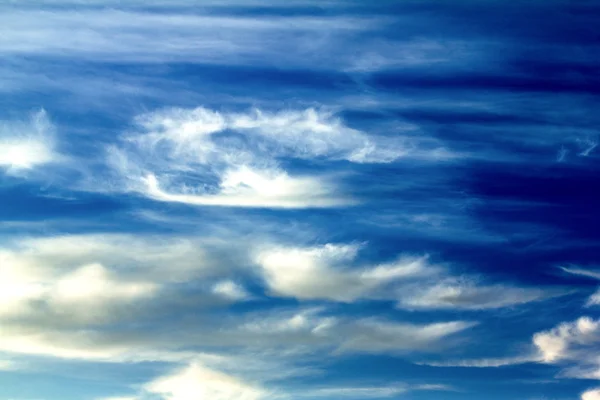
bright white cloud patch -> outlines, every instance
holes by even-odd
[[[600,400],[600,389],[592,389],[582,393],[581,398],[581,400]]]
[[[30,120],[25,122],[13,121],[0,121],[0,167],[6,168],[9,172],[16,173],[20,171],[33,169],[42,165],[57,161],[59,157],[55,150],[54,128],[49,120],[45,111],[41,110],[33,115]]]
[[[250,295],[241,285],[237,283],[232,281],[227,280],[216,283],[213,288],[213,292],[227,299],[234,300],[234,301],[248,299]]]
[[[573,359],[577,360],[580,356],[585,356],[589,349],[600,344],[600,322],[587,317],[582,317],[573,322],[566,322],[548,331],[538,333],[534,336],[533,341],[535,345],[539,350],[545,362],[556,362],[565,359]]]
[[[159,395],[166,400],[194,400],[203,399],[226,400],[257,400],[267,398],[266,393],[261,389],[232,376],[205,367],[196,363],[189,366],[168,376],[162,377],[144,386],[145,391]]]
[[[67,235],[55,237],[23,239],[0,250],[0,316],[37,321],[49,320],[54,324],[84,324],[105,322],[133,311],[137,302],[152,299],[164,285],[211,274],[210,260],[200,243],[188,239],[138,238],[128,235]]]
[[[435,268],[427,265],[427,258],[402,258],[397,261],[364,269],[360,268],[350,268],[350,264],[356,256],[359,249],[357,245],[344,245],[328,244],[324,246],[309,248],[276,248],[260,251],[255,259],[262,269],[267,283],[270,289],[277,294],[295,297],[301,299],[327,299],[350,302],[359,298],[373,295],[372,291],[394,281],[430,275],[435,272]]]
[[[141,180],[145,185],[145,194],[154,200],[204,206],[247,207],[278,208],[298,208],[329,207],[352,204],[349,200],[339,197],[322,182],[315,178],[305,177],[300,178],[288,176],[285,172],[277,171],[256,171],[243,166],[240,170],[225,172],[216,194],[191,194],[199,189],[192,189],[190,193],[181,192],[187,187],[173,189],[180,192],[172,192],[162,189],[155,175],[150,174]]]

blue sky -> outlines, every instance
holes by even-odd
[[[156,400],[385,399],[600,400],[600,265],[598,261],[599,128],[600,3],[592,1],[352,1],[31,0],[0,2],[0,257],[0,400]]]

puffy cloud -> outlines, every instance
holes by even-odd
[[[249,299],[250,295],[242,286],[235,282],[228,280],[224,281],[217,282],[213,287],[213,292],[228,299],[235,301]]]
[[[564,376],[591,379],[600,379],[600,358],[595,355],[600,344],[600,321],[585,316],[571,322],[564,322],[549,330],[535,333],[532,338],[531,350],[526,350],[524,354],[511,357],[451,361],[433,362],[424,362],[419,364],[440,367],[471,367],[482,368],[507,366],[533,362],[564,365],[565,369],[560,373]]]
[[[6,243],[4,248],[0,248],[0,318],[12,321],[26,321],[48,327],[99,325],[120,319],[141,318],[148,308],[161,309],[171,302],[179,302],[182,295],[172,289],[179,284],[205,278],[207,286],[220,274],[227,274],[227,260],[205,250],[205,246],[200,240],[183,238],[148,237],[119,234],[94,235],[90,234],[32,238],[24,238]],[[223,296],[214,294],[206,287],[196,293],[207,303],[217,304]],[[215,268],[217,264],[221,268],[218,275]]]
[[[393,281],[429,275],[435,272],[435,268],[428,266],[426,258],[403,258],[391,263],[379,265],[365,269],[349,268],[347,264],[351,263],[356,256],[359,249],[359,245],[345,245],[327,244],[323,246],[308,248],[271,248],[260,251],[255,258],[262,269],[268,286],[272,291],[280,295],[295,297],[301,299],[327,299],[350,302],[356,299],[373,295],[372,291]]]
[[[54,127],[49,120],[45,111],[41,110],[31,116],[30,120],[25,122],[13,121],[4,121],[0,122],[0,167],[4,168],[10,173],[17,173],[35,168],[42,165],[58,161],[61,158],[55,149]]]
[[[454,367],[477,368],[482,368],[499,367],[515,365],[532,362],[540,362],[542,358],[534,354],[533,354],[519,356],[481,359],[447,361],[435,362],[418,362],[417,365],[424,365],[436,367]]]
[[[150,393],[159,395],[166,400],[192,400],[203,399],[226,400],[258,400],[267,398],[265,391],[258,387],[252,385],[232,376],[205,367],[197,363],[194,363],[181,370],[177,371],[170,375],[159,378],[144,386],[144,390]]]
[[[563,323],[548,331],[540,332],[534,335],[533,342],[538,349],[544,361],[550,363],[568,359],[578,360],[582,356],[586,358],[590,347],[600,344],[600,322],[587,317],[582,317],[575,321]]]
[[[592,389],[582,393],[581,398],[581,400],[600,400],[600,389]]]
[[[34,9],[11,3],[3,6],[0,23],[3,29],[0,44],[0,54],[7,56],[47,56],[98,61],[151,62],[185,62],[220,65],[273,65],[283,68],[304,68],[358,72],[371,72],[381,69],[423,65],[463,65],[466,60],[480,59],[484,44],[468,42],[454,38],[405,40],[386,39],[372,34],[393,20],[389,18],[380,18],[334,15],[325,18],[314,16],[273,16],[269,14],[260,16],[223,15],[222,10],[237,5],[249,6],[248,1],[219,4],[213,2],[204,4],[204,12],[190,12],[193,4],[186,2],[169,3],[169,13],[148,13],[146,7],[162,7],[154,2],[129,2],[126,7],[112,7],[101,1],[103,8],[99,8],[97,2],[76,2],[76,10],[72,7],[74,2],[45,2],[43,9]],[[274,5],[254,2],[262,7],[285,7],[289,4]],[[291,53],[287,45],[292,42],[297,46]],[[214,7],[222,8],[216,12],[206,11]]]

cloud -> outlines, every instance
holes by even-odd
[[[450,278],[431,286],[422,286],[400,296],[399,305],[411,309],[465,309],[476,310],[502,308],[538,301],[564,294],[564,292],[547,290],[535,288],[521,288],[502,285],[478,285],[474,279],[464,278]]]
[[[582,393],[581,398],[581,400],[600,400],[600,389],[592,389]]]
[[[401,157],[423,157],[424,150],[416,148],[417,144],[402,138],[390,139],[367,134],[346,126],[342,120],[329,111],[312,109],[271,112],[256,109],[245,113],[221,112],[200,107],[193,109],[170,108],[141,115],[135,119],[136,129],[124,135],[121,145],[109,147],[108,161],[116,175],[124,183],[107,190],[118,190],[123,187],[158,201],[182,203],[192,205],[242,207],[289,208],[331,207],[352,205],[356,202],[328,177],[321,174],[301,175],[285,170],[282,166],[285,159],[308,160],[343,160],[353,163],[389,163]],[[91,184],[87,190],[99,190]]]
[[[205,278],[207,286],[219,276],[227,275],[226,258],[222,258],[206,250],[206,245],[197,240],[168,237],[147,237],[122,234],[87,234],[32,238],[21,238],[7,243],[0,250],[0,318],[39,324],[50,329],[62,326],[82,326],[95,325],[136,317],[142,318],[140,303],[156,310],[182,296],[172,289],[182,282],[187,282]],[[197,291],[197,296],[203,293],[205,302],[217,305],[222,295],[212,294],[208,286],[204,292]],[[217,259],[221,261],[219,275],[215,269]]]
[[[393,323],[376,319],[360,320],[355,326],[349,327],[355,331],[342,344],[340,348],[341,352],[353,351],[371,353],[403,352],[416,350],[427,351],[437,346],[444,346],[443,339],[449,339],[452,335],[473,327],[476,323],[461,321],[434,323],[420,326],[402,323]]]
[[[260,388],[245,382],[237,378],[205,367],[197,363],[194,363],[170,375],[159,378],[143,386],[145,391],[154,394],[159,395],[165,400],[190,400],[203,399],[226,400],[258,400],[267,398],[267,393]]]
[[[473,62],[481,59],[482,43],[451,38],[435,38],[395,40],[380,35],[382,29],[398,21],[408,24],[414,24],[415,15],[392,19],[389,15],[368,16],[355,13],[324,16],[304,15],[274,15],[270,14],[246,16],[234,13],[239,5],[280,9],[291,5],[239,2],[227,2],[223,4],[204,4],[202,9],[193,8],[193,4],[186,2],[171,5],[161,12],[150,12],[149,8],[162,6],[155,4],[151,6],[144,2],[130,2],[125,6],[119,2],[118,7],[80,2],[73,8],[73,2],[60,1],[44,8],[25,7],[15,3],[3,5],[0,24],[3,29],[0,44],[0,53],[8,58],[34,56],[41,56],[105,62],[113,61],[146,63],[179,62],[236,66],[259,66],[272,65],[282,68],[307,68],[325,70],[340,70],[359,73],[395,68],[428,65],[457,67],[464,64],[465,60]],[[350,3],[339,4],[327,3],[328,9],[353,8]],[[294,42],[295,50],[290,52],[287,44]]]
[[[249,299],[250,295],[242,286],[237,283],[232,281],[227,280],[216,283],[213,288],[213,292],[228,299],[235,301]]]
[[[399,385],[397,386],[373,387],[350,387],[326,388],[310,391],[303,396],[307,397],[330,398],[345,398],[349,397],[354,399],[359,398],[386,398],[395,396],[408,392],[407,386]]]
[[[245,167],[240,169],[226,172],[219,186],[218,194],[212,195],[200,195],[181,193],[171,193],[162,189],[155,175],[151,174],[142,179],[146,186],[144,194],[150,198],[159,201],[181,203],[190,205],[207,206],[241,207],[278,208],[311,208],[332,207],[351,204],[351,201],[336,196],[335,192],[328,188],[326,184],[316,179],[308,177],[290,177],[285,172],[275,171],[258,171]]]
[[[238,245],[233,235],[222,241],[217,237],[179,238],[175,237],[121,234],[85,234],[50,237],[11,238],[0,250],[1,313],[0,351],[5,353],[93,362],[130,363],[144,362],[191,363],[189,368],[152,382],[143,394],[155,394],[167,399],[186,399],[190,390],[195,393],[204,391],[211,399],[220,396],[272,398],[262,387],[264,383],[304,374],[317,367],[324,353],[336,358],[344,354],[390,354],[437,353],[450,346],[459,335],[477,323],[458,320],[421,323],[377,317],[367,318],[350,314],[339,315],[328,307],[288,309],[269,305],[232,312],[217,305],[250,298],[243,285],[243,276],[254,271],[251,265],[255,249],[271,249],[269,256],[275,264],[290,248],[262,244],[258,238]],[[365,268],[343,269],[349,286],[358,285],[357,295],[396,280],[422,279],[437,269],[427,264],[426,258],[402,259]],[[350,244],[294,249],[300,259],[299,266],[308,261],[327,270],[333,264],[354,261],[360,246]]]
[[[588,317],[582,317],[573,322],[565,322],[548,331],[540,332],[534,335],[533,341],[543,358],[544,362],[552,363],[567,359],[577,359],[581,356],[585,356],[589,351],[589,347],[600,344],[600,321],[596,321]]]
[[[374,386],[351,386],[327,387],[314,390],[310,390],[297,394],[293,394],[297,397],[324,398],[351,398],[355,399],[364,398],[385,398],[394,397],[412,391],[454,391],[454,389],[446,385],[436,384],[415,384],[411,385],[402,383],[390,384]]]
[[[55,137],[55,128],[49,120],[45,111],[41,110],[32,115],[29,121],[25,122],[15,121],[0,121],[0,168],[4,168],[9,174],[15,174],[30,170],[45,164],[56,162],[61,158],[56,151]]]
[[[323,246],[308,248],[272,248],[260,251],[256,257],[256,261],[262,269],[268,287],[276,294],[295,297],[301,299],[327,299],[339,301],[350,302],[362,297],[368,297],[373,295],[373,291],[393,281],[434,274],[435,268],[427,265],[426,258],[402,258],[397,261],[364,269],[355,268],[349,269],[347,264],[351,263],[356,256],[359,249],[358,245],[345,245],[327,244]]]
[[[541,362],[543,358],[534,354],[521,356],[480,359],[466,360],[445,361],[437,362],[419,362],[415,364],[437,367],[454,367],[477,368],[482,368],[499,367],[516,365],[534,362]]]
[[[480,284],[474,277],[465,276],[459,277],[453,276],[447,268],[431,264],[426,257],[402,256],[391,262],[363,267],[352,265],[361,246],[355,245],[328,244],[321,246],[304,248],[274,247],[261,249],[255,257],[268,288],[276,295],[294,297],[302,300],[323,299],[345,302],[351,302],[361,299],[379,299],[396,300],[399,307],[413,310],[426,309],[454,309],[477,310],[508,307],[546,299],[555,296],[564,295],[563,291],[534,288],[522,288],[499,284],[491,285]]]
[[[477,324],[467,321],[456,321],[422,324],[392,321],[379,318],[348,318],[332,316],[325,314],[319,309],[309,309],[293,313],[277,313],[272,316],[262,315],[259,323],[253,320],[239,327],[241,333],[246,332],[243,336],[247,338],[254,334],[261,337],[273,346],[294,342],[305,345],[310,344],[316,348],[331,348],[336,354],[347,353],[391,353],[424,352],[435,351],[445,346],[444,340],[448,340],[454,335],[472,327]]]
[[[508,366],[526,363],[536,363],[555,364],[563,367],[560,376],[585,379],[600,379],[600,358],[596,355],[600,340],[600,321],[585,317],[581,317],[573,322],[564,322],[549,330],[535,333],[532,338],[531,350],[526,350],[524,355],[496,358],[418,363],[418,364],[439,367],[468,367],[483,368]]]

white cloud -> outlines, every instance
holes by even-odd
[[[48,163],[57,162],[60,158],[55,149],[54,127],[49,120],[45,111],[41,110],[31,116],[30,120],[26,122],[12,121],[0,121],[0,167],[6,168],[9,173],[17,173],[35,168]]]
[[[353,54],[335,47],[372,28],[375,22],[373,18],[340,17],[332,18],[306,17],[251,17],[199,14],[200,9],[172,9],[165,13],[156,13],[120,8],[76,8],[62,7],[46,9],[21,8],[4,5],[0,14],[0,53],[8,56],[42,55],[99,61],[155,62],[176,61],[237,65],[258,64],[327,66],[323,61],[342,65],[353,59]],[[285,51],[285,45],[291,42],[297,44],[294,52]]]
[[[216,318],[210,313],[203,313],[204,308],[250,298],[241,284],[231,279],[233,272],[248,267],[255,241],[238,246],[230,240],[173,238],[158,236],[137,236],[121,234],[89,234],[34,238],[14,238],[0,250],[0,319],[3,328],[0,334],[0,351],[72,359],[119,362],[150,360],[177,361],[190,360],[216,347],[261,352],[281,349],[282,354],[291,351],[307,355],[317,351],[378,353],[387,352],[431,351],[441,346],[443,340],[472,326],[472,322],[456,321],[420,325],[379,319],[360,319],[327,315],[325,310],[301,310],[294,312],[250,312]],[[349,276],[341,281],[358,286],[357,294],[393,280],[427,275],[425,259],[406,259],[401,262],[379,265],[366,269],[343,271]],[[326,247],[298,250],[298,268],[305,261],[329,269],[328,263],[352,261],[359,247],[351,245],[331,245]],[[164,315],[181,316],[182,320],[175,318],[167,331],[144,329],[162,319]],[[268,256],[273,263],[286,259],[285,254],[277,254],[278,250]],[[218,249],[235,250],[236,256],[230,259]],[[190,314],[201,320],[196,324],[186,320]],[[342,288],[333,295],[342,298]]]
[[[88,2],[74,6],[72,1],[59,1],[54,8],[19,7],[19,3],[3,4],[0,16],[0,53],[9,56],[28,56],[35,55],[98,61],[145,62],[189,62],[224,65],[274,65],[280,67],[309,67],[313,69],[340,69],[351,72],[369,72],[381,69],[420,65],[460,65],[466,61],[481,57],[481,45],[452,39],[442,40],[391,40],[373,34],[376,30],[401,18],[340,15],[324,17],[312,16],[242,16],[226,12],[237,3],[228,2],[218,5],[220,9],[216,14],[205,9],[211,4],[203,4],[203,9],[193,8],[193,3],[179,3],[179,7],[170,5],[167,13],[148,12],[146,2],[130,2],[107,7],[105,1],[99,8]],[[294,52],[289,51],[288,44],[294,42]],[[261,2],[260,7],[271,6]],[[327,6],[336,6],[335,1]]]
[[[248,299],[250,295],[242,286],[237,283],[232,281],[227,280],[216,283],[213,288],[213,292],[228,299],[235,301],[243,300]]]
[[[581,400],[600,400],[600,389],[592,389],[582,393],[581,398]]]
[[[359,298],[373,296],[373,291],[393,281],[430,275],[435,272],[435,267],[428,266],[426,258],[402,258],[397,261],[364,269],[354,268],[347,268],[356,256],[359,249],[358,245],[344,245],[328,244],[323,246],[307,248],[271,248],[260,251],[255,258],[262,269],[268,287],[276,294],[295,297],[301,299],[327,299],[350,302]]]
[[[508,307],[546,299],[563,293],[534,288],[521,288],[502,285],[478,285],[474,280],[467,278],[449,278],[441,282],[428,286],[419,286],[401,294],[399,302],[400,306],[412,309],[490,309]]]
[[[570,274],[588,277],[591,278],[600,280],[600,271],[585,269],[575,266],[570,266],[566,267],[560,267],[561,270]]]
[[[205,367],[205,366],[196,363],[190,365],[183,369],[175,372],[171,375],[165,376],[157,379],[144,386],[144,390],[150,393],[159,395],[165,400],[193,400],[202,399],[225,400],[258,400],[267,398],[267,393],[260,388],[235,377]]]
[[[591,279],[600,280],[600,271],[592,269],[586,269],[573,265],[566,267],[564,266],[558,267],[563,271],[569,274],[586,277]],[[589,297],[586,303],[586,306],[596,306],[600,304],[600,289],[599,289]]]
[[[180,190],[185,188],[174,189],[180,191],[175,193],[166,191],[162,189],[155,175],[150,174],[141,180],[145,185],[144,194],[150,198],[159,201],[181,203],[192,205],[236,207],[283,208],[294,208],[331,207],[351,204],[351,201],[337,196],[326,184],[318,179],[309,177],[291,177],[284,172],[276,171],[258,171],[243,167],[238,170],[232,171],[226,171],[219,186],[217,194],[188,194]]]
[[[535,288],[522,288],[499,284],[493,285],[482,284],[475,279],[467,276],[459,277],[453,276],[447,268],[430,264],[427,257],[401,257],[394,261],[378,265],[359,267],[353,265],[359,249],[358,245],[326,244],[328,245],[304,248],[280,247],[263,248],[256,254],[256,263],[260,266],[263,277],[268,287],[274,294],[306,300],[313,299],[323,299],[348,302],[366,298],[396,300],[399,307],[409,309],[464,309],[469,310],[490,309],[514,306],[565,294],[560,291]]]
[[[533,341],[542,356],[544,361],[549,363],[556,362],[566,359],[577,359],[589,351],[589,347],[600,344],[600,321],[596,321],[588,317],[582,317],[573,322],[566,322],[548,331],[540,332],[534,335]]]
[[[507,366],[533,362],[562,365],[563,369],[559,375],[566,377],[589,379],[600,379],[600,358],[597,354],[600,343],[600,321],[586,317],[582,317],[574,321],[562,323],[549,330],[539,332],[533,335],[531,350],[525,350],[523,355],[508,357],[466,360],[433,362],[422,362],[418,364],[439,367],[469,367],[482,368]]]
[[[429,324],[425,325],[415,325],[403,323],[396,323],[374,319],[359,320],[355,325],[350,327],[350,334],[340,347],[341,352],[351,351],[375,353],[403,352],[416,350],[429,351],[444,345],[443,340],[447,340],[453,335],[473,327],[475,323],[463,321],[455,321]],[[340,329],[340,334],[347,331]]]
[[[337,398],[351,398],[355,399],[364,398],[385,398],[394,397],[412,391],[453,391],[454,389],[446,385],[436,384],[416,384],[412,385],[401,383],[388,384],[383,385],[371,386],[354,386],[326,387],[318,389],[305,391],[293,395],[296,397]]]
[[[323,157],[333,159],[364,163],[385,163],[410,154],[416,145],[408,143],[408,139],[387,142],[382,138],[378,138],[349,127],[330,110],[310,108],[304,110],[284,109],[274,112],[257,109],[242,113],[216,111],[201,107],[192,109],[169,108],[138,116],[135,123],[143,130],[142,135],[133,136],[128,138],[143,147],[154,148],[162,143],[171,147],[171,151],[180,156],[188,156],[204,164],[211,157],[220,156],[214,152],[224,152],[223,158],[228,158],[227,162],[234,164],[249,162],[255,157],[249,152],[258,150],[279,156],[286,156],[309,159]],[[224,147],[227,143],[220,142],[212,136],[217,133],[231,130],[245,137],[252,138],[252,145],[262,149],[250,148],[246,153],[234,143],[228,147]],[[406,130],[414,130],[414,127],[406,126]]]
[[[477,368],[484,368],[508,366],[534,362],[541,362],[542,358],[534,354],[529,355],[510,357],[465,360],[446,361],[436,362],[419,362],[418,365],[424,365],[436,367],[454,367]]]
[[[55,326],[64,324],[77,326],[103,323],[121,318],[127,318],[139,311],[138,304],[154,300],[158,293],[170,285],[203,277],[209,279],[216,274],[214,267],[215,260],[198,240],[157,237],[138,237],[122,234],[93,235],[89,234],[21,239],[6,243],[4,248],[0,249],[0,318],[34,321]],[[227,265],[220,265],[225,274]]]
[[[137,130],[125,134],[121,145],[109,148],[108,161],[116,174],[124,183],[107,190],[122,190],[122,187],[159,201],[212,206],[290,208],[330,207],[350,205],[356,202],[328,177],[321,174],[298,175],[283,169],[280,161],[285,158],[344,160],[355,163],[387,163],[402,157],[422,157],[421,151],[403,138],[389,139],[373,136],[346,126],[342,120],[329,111],[313,109],[272,112],[253,110],[246,113],[220,112],[199,107],[194,109],[166,109],[138,116],[135,120]],[[100,190],[94,185],[88,185],[88,190]]]

